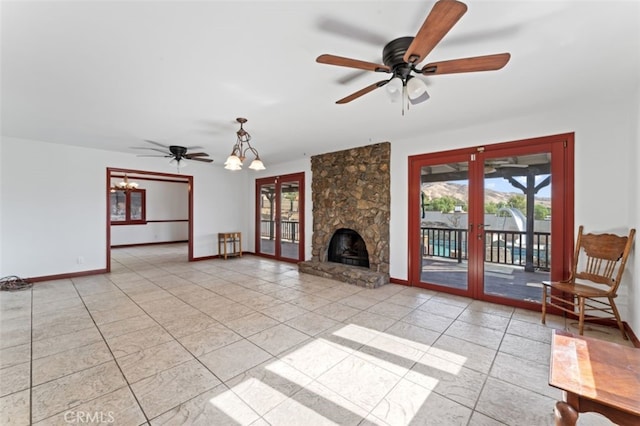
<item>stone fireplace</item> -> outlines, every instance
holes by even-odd
[[[389,282],[389,229],[390,207],[390,143],[386,142],[311,157],[313,217],[312,259],[298,264],[301,272],[332,278],[364,287],[373,288]],[[334,240],[335,233],[340,236]],[[356,236],[362,241],[357,242]]]

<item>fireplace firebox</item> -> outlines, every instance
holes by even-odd
[[[333,262],[369,268],[369,257],[364,240],[357,232],[351,229],[341,228],[334,233],[330,241],[327,260]]]

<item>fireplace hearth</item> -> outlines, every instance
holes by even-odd
[[[298,264],[300,272],[336,279],[352,284],[369,288],[379,287],[389,282],[389,228],[390,206],[390,143],[386,142],[311,157],[313,216],[312,259]]]

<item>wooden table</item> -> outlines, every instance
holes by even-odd
[[[576,425],[579,412],[598,412],[613,422],[620,425],[640,425],[640,349],[630,347],[560,331],[554,329],[551,351],[551,359],[549,384],[563,391],[564,400],[556,403],[555,418],[556,425]]]
[[[241,257],[242,255],[241,232],[227,232],[225,233],[218,233],[218,255],[226,260],[228,256],[232,255]],[[229,243],[232,247],[232,251],[227,250]]]

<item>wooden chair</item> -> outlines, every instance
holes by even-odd
[[[580,226],[578,233],[572,267],[569,278],[565,280],[553,282],[543,281],[542,310],[542,323],[545,324],[547,306],[552,306],[565,312],[578,316],[579,322],[579,334],[583,335],[585,321],[608,319],[615,319],[624,339],[628,340],[617,308],[614,301],[617,296],[617,292],[632,245],[636,229],[631,229],[628,236],[620,236],[608,233],[600,234],[583,234],[583,226]],[[569,294],[571,298],[564,298]]]

